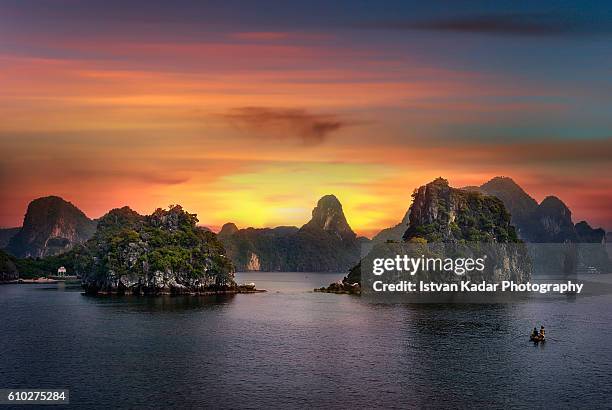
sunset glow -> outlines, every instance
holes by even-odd
[[[610,78],[612,42],[590,35],[564,42],[553,36],[536,38],[519,47],[513,36],[368,28],[368,10],[361,10],[348,22],[334,9],[324,25],[302,19],[287,25],[291,10],[278,10],[274,18],[252,20],[248,12],[229,20],[220,8],[193,5],[196,18],[166,7],[127,10],[125,14],[98,13],[67,1],[72,11],[60,14],[44,7],[20,2],[3,6],[0,15],[0,171],[0,227],[20,226],[28,202],[43,195],[58,195],[73,203],[94,219],[112,208],[127,205],[144,214],[176,202],[198,215],[201,224],[217,228],[229,221],[241,226],[303,225],[320,196],[331,193],[338,197],[355,232],[369,236],[400,221],[409,205],[413,189],[441,175],[455,186],[478,185],[497,175],[510,176],[538,201],[551,194],[559,197],[573,210],[575,222],[586,218],[592,225],[612,229],[612,138]]]

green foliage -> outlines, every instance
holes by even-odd
[[[56,275],[58,267],[62,266],[66,267],[68,274],[75,273],[74,262],[74,254],[72,251],[67,253],[43,258],[16,258],[15,262],[20,278],[28,279]]]
[[[414,201],[411,210],[410,225],[405,235],[405,240],[414,237],[424,238],[430,242],[519,242],[515,229],[510,223],[510,215],[507,211],[502,201],[497,198],[484,195],[478,192],[460,190],[449,187],[446,180],[439,178],[429,184],[415,191],[413,195]],[[435,213],[430,210],[435,208]]]
[[[214,234],[195,226],[198,221],[196,215],[185,212],[179,205],[172,205],[168,210],[158,209],[150,216],[141,216],[128,209],[113,210],[100,221],[98,232],[82,251],[83,263],[77,267],[90,279],[103,279],[108,277],[109,273],[116,277],[137,274],[146,280],[157,271],[181,279],[201,279],[208,283],[233,284],[233,265],[224,255],[223,247]]]
[[[187,213],[180,206],[176,205],[167,210],[158,209],[151,216],[141,216],[127,207],[113,210],[99,220],[98,229],[92,239],[83,245],[77,246],[67,253],[52,257],[33,259],[17,259],[16,263],[21,276],[27,278],[54,275],[59,266],[65,266],[70,273],[76,273],[88,281],[103,282],[125,275],[136,275],[146,283],[156,271],[171,275],[179,279],[201,279],[205,282],[220,285],[232,285],[234,268],[230,260],[224,256],[225,250],[214,234],[196,226],[198,220],[194,214]]]

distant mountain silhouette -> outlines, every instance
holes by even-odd
[[[583,242],[598,243],[605,241],[605,231],[601,229],[593,229],[587,222],[582,221],[575,225],[572,220],[572,213],[565,203],[555,196],[548,196],[539,204],[509,177],[495,177],[478,188],[483,193],[497,197],[502,200],[512,216],[512,223],[516,226],[519,237],[528,242],[545,243]]]
[[[499,198],[511,215],[513,225],[516,229],[519,238],[527,242],[546,243],[578,242],[585,243],[599,243],[607,240],[612,242],[612,235],[599,228],[593,228],[585,221],[581,221],[574,225],[572,221],[572,214],[568,207],[557,197],[549,196],[540,204],[512,179],[508,177],[495,177],[480,186],[469,186],[460,188],[465,191],[476,191]],[[410,211],[409,209],[400,223],[392,227],[382,230],[371,239],[373,245],[390,241],[400,241],[408,228]]]
[[[403,217],[401,222],[394,226],[389,228],[386,228],[382,230],[372,238],[372,245],[383,243],[389,241],[398,241],[402,239],[403,235],[408,228],[410,211],[408,210]]]
[[[82,243],[92,237],[96,229],[96,222],[90,219],[80,210],[71,203],[57,196],[49,196],[33,200],[28,206],[22,227],[9,241],[6,250],[18,257],[42,257],[59,254],[71,249],[75,244]]]
[[[496,177],[478,187],[483,193],[497,197],[503,201],[506,208],[511,214],[515,225],[518,225],[519,235],[523,227],[530,222],[531,216],[538,206],[538,202],[529,195],[517,184],[510,177]]]
[[[338,199],[332,195],[326,195],[320,199],[313,210],[311,220],[300,228],[283,226],[274,228],[254,229],[256,228],[239,229],[232,223],[224,224],[218,236],[225,247],[228,255],[239,270],[271,271],[332,272],[346,271],[359,260],[361,244],[365,238],[358,238],[349,226]]]

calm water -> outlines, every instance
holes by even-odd
[[[288,273],[240,274],[240,281],[253,281],[269,293],[229,297],[95,298],[83,296],[78,290],[50,285],[0,285],[0,314],[3,332],[0,338],[0,387],[27,388],[70,388],[71,403],[99,407],[117,406],[128,407],[333,407],[352,408],[431,406],[609,407],[612,403],[612,299],[607,295],[578,300],[559,298],[553,302],[537,302],[508,305],[372,305],[354,296],[311,293],[310,289],[332,282],[343,275]],[[533,346],[525,336],[535,324],[545,323],[549,340],[544,346]]]

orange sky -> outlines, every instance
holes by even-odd
[[[215,228],[230,220],[240,227],[305,224],[319,196],[333,192],[341,200],[352,228],[368,236],[399,221],[410,204],[411,190],[441,175],[455,186],[478,185],[497,175],[511,176],[538,200],[554,193],[567,203],[576,217],[612,230],[611,191],[612,140],[606,123],[595,113],[578,118],[574,109],[580,100],[608,100],[591,89],[553,79],[540,81],[540,73],[528,74],[493,66],[486,59],[475,65],[455,60],[441,50],[434,55],[406,42],[357,41],[350,33],[329,30],[277,31],[236,27],[188,41],[162,37],[150,39],[108,31],[80,36],[32,32],[20,37],[16,28],[5,29],[0,45],[0,176],[0,226],[20,226],[28,201],[43,195],[59,195],[75,204],[91,217],[99,217],[113,207],[127,205],[144,214],[176,202],[198,215],[201,223]],[[471,44],[448,44],[470,53]]]

